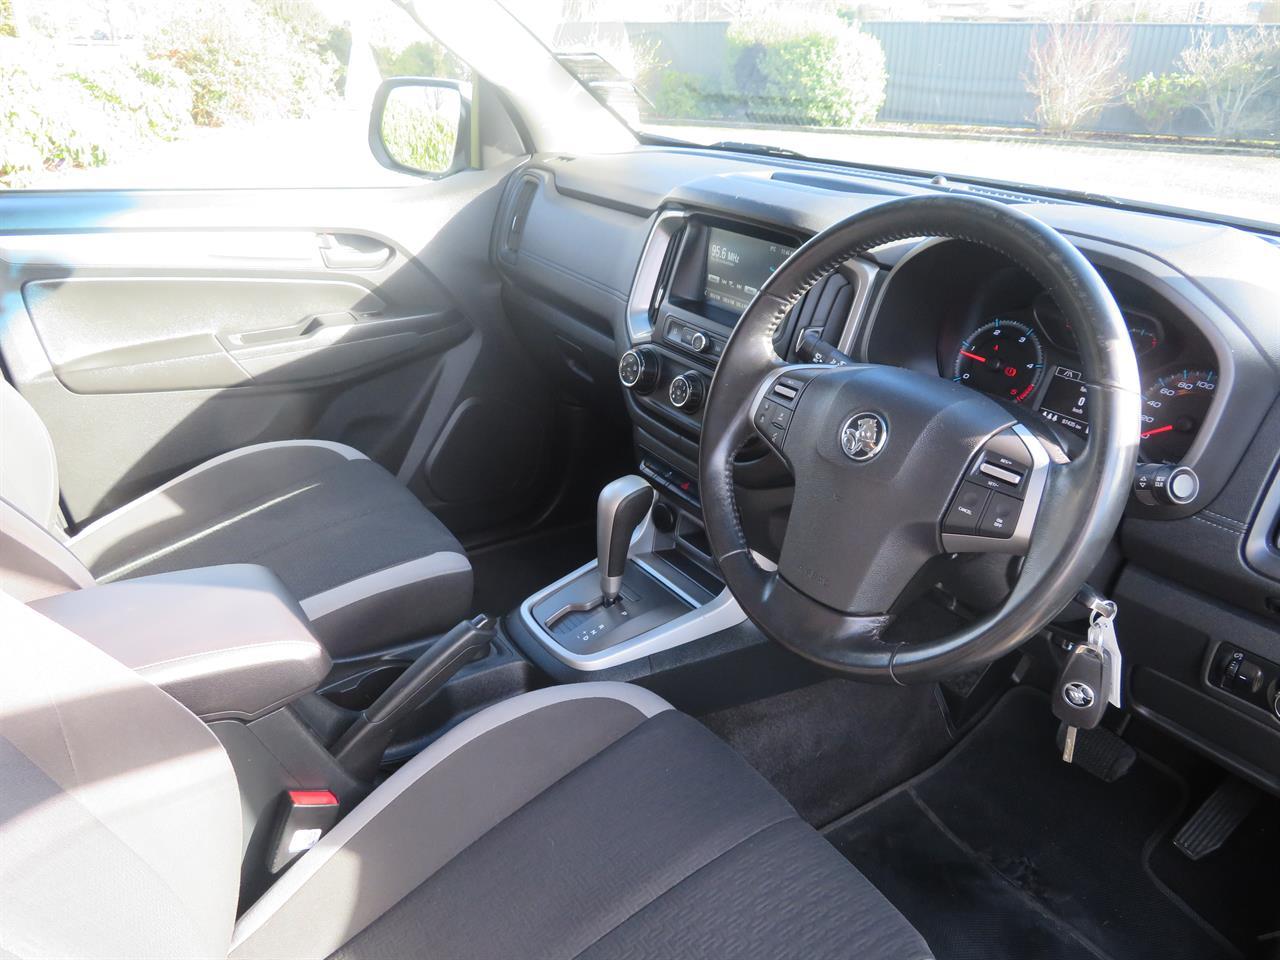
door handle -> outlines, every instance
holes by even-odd
[[[380,268],[392,257],[393,250],[385,244],[370,237],[357,234],[318,234],[317,239],[322,259],[328,268],[342,270],[368,270]]]

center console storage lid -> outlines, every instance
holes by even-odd
[[[257,718],[315,688],[328,673],[331,660],[312,634],[307,617],[275,575],[264,566],[236,564],[179,571],[89,587],[36,601],[30,605],[149,680],[204,720]]]

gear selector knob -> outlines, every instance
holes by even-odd
[[[627,475],[610,483],[603,488],[599,496],[597,512],[597,546],[601,593],[606,605],[614,603],[621,590],[624,570],[633,533],[647,515],[657,494],[647,481],[637,475]]]

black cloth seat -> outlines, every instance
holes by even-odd
[[[269,567],[297,599],[332,657],[341,657],[382,649],[449,629],[470,611],[473,571],[458,540],[389,472],[352,447],[335,442],[307,439],[265,442],[236,449],[206,461],[67,536],[58,517],[59,480],[53,443],[34,409],[6,382],[0,379],[0,458],[21,468],[0,471],[0,578],[10,593],[25,602],[93,584],[205,566],[251,562]]]
[[[303,953],[355,960],[407,957],[610,957],[925,958],[930,950],[909,924],[859,872],[809,826],[755,771],[703,726],[639,689],[618,684],[586,684],[527,695],[498,706],[508,717],[439,757],[413,762],[380,789],[401,791],[384,807],[375,791],[373,816],[345,837],[333,835],[334,851],[313,851],[241,921],[232,957],[268,957],[312,941]]]
[[[6,957],[307,958],[695,958],[926,959],[929,949],[904,918],[739,757],[701,725],[642,688],[621,683],[584,683],[545,688],[492,705],[452,727],[358,803],[239,917],[235,917],[244,845],[240,783],[220,740],[194,715],[118,662],[42,615],[0,592],[0,809],[0,950]]]

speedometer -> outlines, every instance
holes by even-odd
[[[1161,376],[1143,390],[1141,450],[1146,460],[1179,462],[1188,450],[1206,416],[1217,386],[1217,373],[1210,369],[1181,369]]]
[[[997,318],[980,327],[962,341],[954,363],[953,379],[990,395],[1021,404],[1033,395],[1042,378],[1044,370],[1044,352],[1038,336],[1026,323]]]

